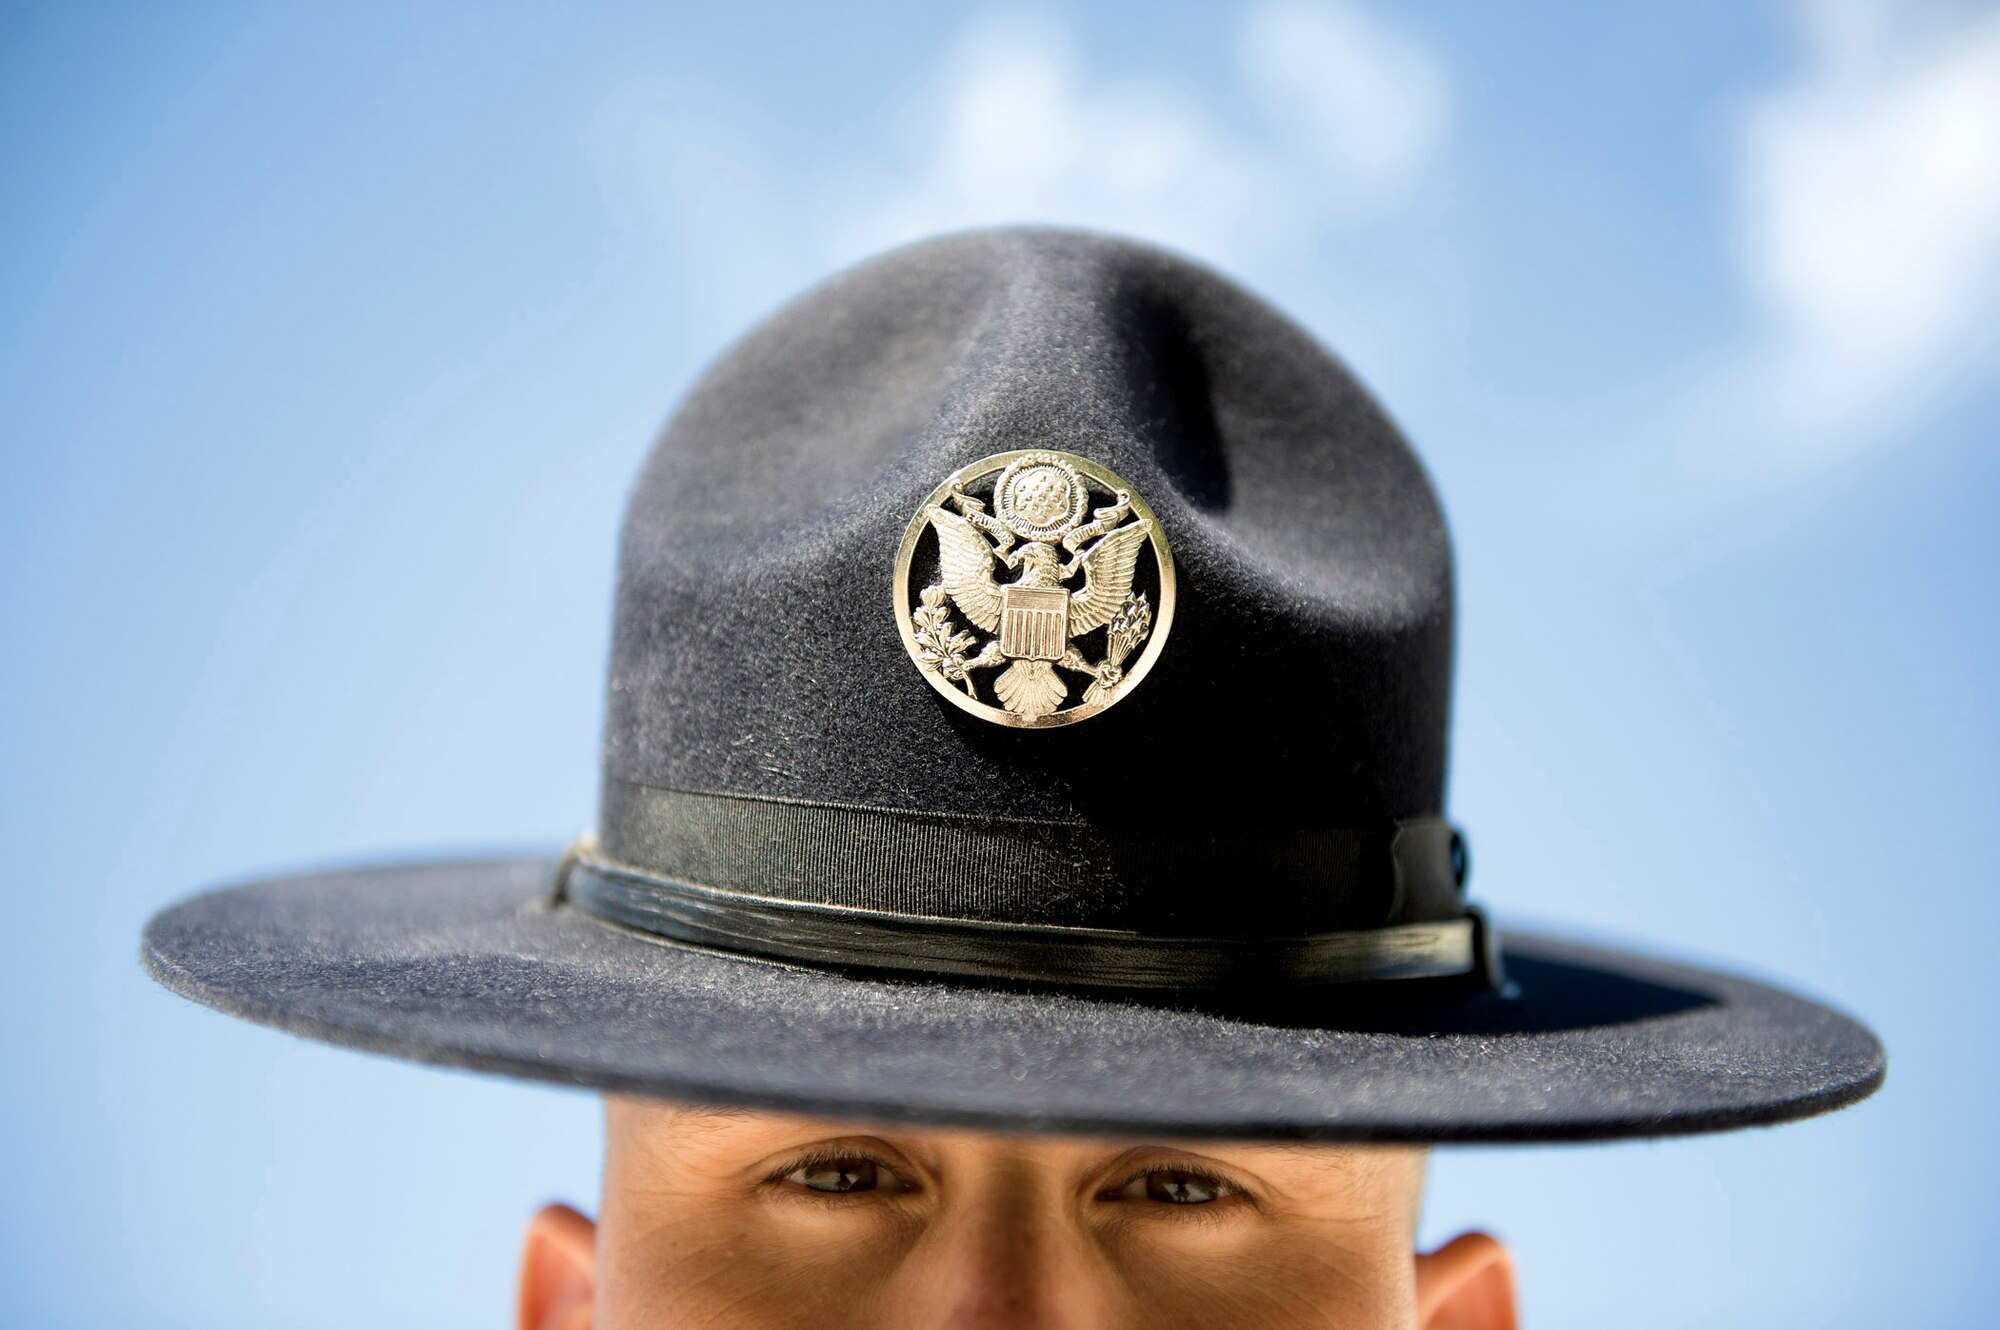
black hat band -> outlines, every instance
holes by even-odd
[[[598,858],[588,838],[572,849],[559,870],[556,897],[596,917],[681,943],[773,960],[823,967],[1110,989],[1180,989],[1307,988],[1372,980],[1490,976],[1490,929],[1475,909],[1449,921],[1277,938],[1174,938],[1116,930],[944,919],[758,897],[665,878]]]
[[[1193,808],[1167,807],[1136,825],[1099,825],[1034,818],[948,814],[920,810],[694,792],[606,777],[601,788],[598,839],[604,858],[660,876],[765,897],[941,918],[1121,929],[1168,935],[1250,936],[1351,930],[1458,918],[1464,907],[1465,848],[1457,831],[1440,817],[1403,818],[1371,828],[1282,828],[1244,824]]]
[[[1383,979],[1461,976],[1486,971],[1487,927],[1462,901],[1463,845],[1442,819],[1416,819],[1371,832],[1323,830],[1229,834],[1161,827],[1127,837],[1079,824],[965,817],[672,791],[611,778],[604,787],[601,838],[582,841],[564,862],[556,894],[594,916],[681,942],[805,964],[1120,988],[1291,987]],[[1106,892],[1137,881],[1141,903],[1180,899],[1182,909],[1111,912]],[[1187,900],[1208,902],[1209,918],[1191,920]]]

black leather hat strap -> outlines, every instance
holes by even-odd
[[[1112,989],[1180,989],[1305,988],[1372,980],[1491,975],[1489,932],[1476,910],[1445,921],[1269,938],[1184,938],[1112,930],[952,919],[784,900],[672,879],[603,858],[588,837],[566,855],[554,884],[557,898],[598,918],[685,944],[809,966]]]
[[[1044,819],[969,816],[692,792],[606,778],[601,793],[598,840],[604,858],[678,880],[763,897],[930,917],[1223,934],[1338,932],[1453,919],[1463,913],[1464,847],[1456,830],[1440,817],[1409,818],[1363,829],[1250,827],[1208,815],[1202,800],[1166,803],[1142,826],[1123,828]],[[1228,912],[1229,924],[1161,928],[1132,903],[1177,901],[1181,919],[1211,903]]]

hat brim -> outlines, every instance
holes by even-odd
[[[548,898],[554,860],[518,859],[364,869],[260,882],[201,895],[158,914],[144,932],[144,964],[170,990],[225,1012],[317,1039],[416,1060],[624,1093],[874,1119],[1087,1133],[1433,1142],[1508,1142],[1646,1137],[1774,1123],[1834,1109],[1868,1095],[1884,1078],[1884,1049],[1864,1026],[1829,1008],[1745,979],[1541,936],[1504,933],[1509,992],[1426,1004],[1391,1016],[1301,999],[1278,1014],[1193,1010],[1096,996],[877,980],[697,950],[605,924]]]

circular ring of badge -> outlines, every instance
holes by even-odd
[[[1100,714],[1133,691],[1155,664],[1172,627],[1176,574],[1168,541],[1153,511],[1120,477],[1084,457],[1046,449],[1025,449],[996,454],[959,468],[934,490],[910,520],[895,562],[893,600],[901,637],[913,662],[935,689],[960,709],[991,722],[1019,728],[1054,728]]]

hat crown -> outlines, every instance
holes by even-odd
[[[693,877],[716,872],[717,844],[745,838],[714,827],[659,836],[633,830],[639,806],[689,795],[729,823],[752,804],[822,809],[850,839],[921,823],[1058,829],[1020,843],[1107,854],[1102,870],[1008,869],[1005,851],[961,888],[881,879],[818,887],[795,861],[737,867],[733,889],[909,912],[1167,932],[1298,931],[1383,922],[1394,902],[1346,898],[1324,873],[1330,834],[1380,831],[1442,810],[1452,637],[1451,563],[1443,519],[1422,468],[1390,421],[1344,366],[1286,318],[1214,272],[1154,249],[1093,234],[1013,229],[952,237],[903,249],[843,274],[771,315],[706,372],[665,430],[633,489],[624,530],[605,737],[605,849],[653,871]],[[1085,457],[1126,481],[1158,517],[1179,571],[1179,617],[1146,682],[1117,706],[1063,729],[1023,731],[987,724],[940,699],[904,651],[890,590],[899,541],[928,494],[970,461],[1021,448]],[[1026,474],[1016,505],[1055,511],[1063,487]],[[1243,846],[1288,846],[1247,873],[1229,873]]]

